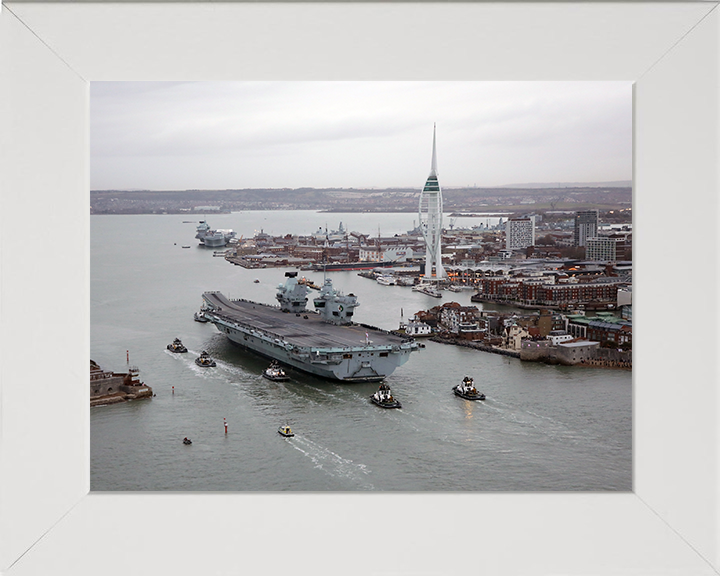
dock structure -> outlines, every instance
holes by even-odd
[[[417,350],[417,344],[411,339],[399,337],[385,330],[361,324],[337,325],[326,322],[320,314],[310,311],[286,312],[277,307],[244,300],[231,300],[218,292],[205,292],[203,296],[205,316],[234,343],[267,357],[272,358],[300,370],[326,378],[348,382],[362,382],[382,380],[407,361],[411,352]]]

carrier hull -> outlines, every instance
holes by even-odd
[[[402,338],[381,329],[357,324],[338,326],[324,322],[318,313],[306,311],[300,313],[284,312],[279,308],[245,300],[230,300],[218,292],[208,292],[203,294],[205,317],[233,342],[241,347],[305,372],[324,378],[346,382],[377,382],[392,374],[396,368],[407,362],[411,353],[417,350],[417,344],[410,339]]]

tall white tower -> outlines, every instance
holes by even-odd
[[[431,170],[425,185],[420,195],[419,210],[419,223],[425,241],[426,251],[425,280],[438,280],[447,276],[442,264],[441,251],[442,217],[442,194],[437,177],[436,136],[436,129],[434,124]]]

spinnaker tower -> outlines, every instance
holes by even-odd
[[[424,276],[425,280],[437,280],[448,277],[442,265],[441,241],[442,229],[442,193],[438,182],[437,171],[436,138],[436,128],[434,123],[431,171],[420,195],[419,210],[419,223],[425,241],[426,255],[425,272]]]

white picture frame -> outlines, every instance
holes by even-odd
[[[720,143],[720,13],[715,2],[609,3],[191,3],[59,3],[5,2],[0,11],[0,411],[0,571],[12,576],[36,574],[323,574],[394,575],[515,574],[710,575],[720,573],[720,436],[718,432],[716,262]],[[207,494],[89,493],[89,179],[88,82],[95,80],[186,80],[276,79],[437,80],[634,80],[635,319],[633,489],[632,493],[313,494]]]

